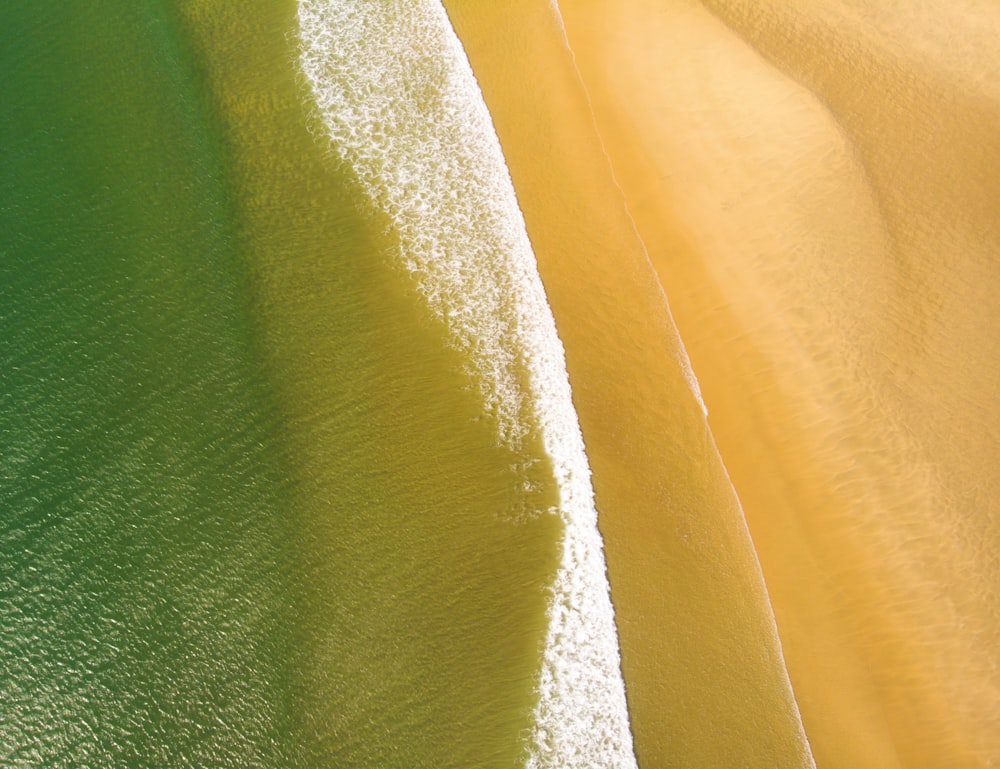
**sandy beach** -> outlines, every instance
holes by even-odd
[[[739,506],[716,450],[687,368],[687,360],[658,282],[610,172],[558,18],[547,2],[523,0],[500,10],[466,2],[445,3],[493,114],[567,356],[568,368],[592,470],[622,650],[624,672],[637,755],[642,766],[809,766],[810,760],[780,654],[768,600]]]
[[[0,259],[0,766],[376,767],[384,769],[1000,769],[1000,36],[997,0],[280,0],[66,3],[1,5]]]
[[[963,14],[936,3],[861,9],[847,2],[792,8],[768,2],[753,11],[742,3],[645,2],[567,2],[561,4],[567,30],[613,168],[665,291],[709,408],[711,428],[742,503],[760,557],[805,729],[819,767],[992,766],[1000,754],[996,725],[1000,709],[998,671],[996,410],[998,371],[996,292],[1000,288],[997,174],[1000,167],[997,72],[995,6],[975,2]]]

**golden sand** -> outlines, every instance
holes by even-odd
[[[563,0],[562,12],[607,153],[662,282],[710,409],[710,423],[747,515],[775,610],[789,670],[818,767],[986,767],[1000,763],[1000,649],[998,491],[1000,356],[996,303],[1000,280],[1000,47],[1000,7],[975,1],[951,12],[947,3],[860,3],[708,2],[716,14],[685,0]]]
[[[509,165],[562,340],[592,470],[622,650],[624,672],[637,754],[642,767],[810,766],[810,760],[778,646],[771,611],[743,517],[688,376],[685,356],[659,285],[612,178],[557,15],[545,0],[518,0],[501,5],[451,0],[444,3],[464,44],[491,111]]]

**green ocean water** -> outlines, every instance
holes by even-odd
[[[545,590],[557,566],[558,519],[529,514],[553,503],[552,479],[525,476],[525,459],[500,445],[457,353],[392,255],[396,237],[322,143],[297,66],[294,2],[241,2],[72,1],[5,5],[0,12],[0,478],[0,766],[508,767],[522,760],[545,627]]]

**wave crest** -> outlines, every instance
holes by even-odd
[[[546,767],[635,767],[614,623],[587,462],[568,383],[563,354],[507,168],[485,104],[463,50],[440,4],[429,0],[299,0],[301,66],[310,85],[334,152],[351,168],[373,202],[388,215],[399,235],[400,261],[413,276],[429,307],[446,325],[497,426],[498,440],[519,452],[529,435],[537,435],[553,466],[559,497],[558,513],[565,525],[559,570],[551,590],[547,636],[538,683],[538,700],[526,764],[531,769]]]

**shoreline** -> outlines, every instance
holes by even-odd
[[[1000,150],[989,115],[998,98],[979,73],[998,67],[981,40],[952,51],[963,18],[930,1],[909,15],[861,16],[835,4],[805,11],[767,2],[756,15],[732,2],[689,2],[563,3],[563,14],[607,150],[701,380],[714,434],[744,506],[772,598],[790,673],[818,764],[828,767],[880,767],[923,764],[980,767],[1000,750],[990,727],[1000,699],[994,653],[998,629],[988,596],[999,577],[978,542],[995,540],[995,436],[996,324],[989,297],[1000,291],[1000,275],[987,267],[1000,244],[984,168],[1000,168]],[[983,27],[998,23],[983,5]]]
[[[557,16],[547,2],[520,0],[500,13],[458,1],[445,3],[493,116],[564,347],[574,399],[590,461],[621,650],[633,736],[640,766],[717,766],[740,761],[749,766],[811,766],[811,761],[786,676],[768,600],[742,515],[683,364],[686,358],[659,286],[607,164]]]

